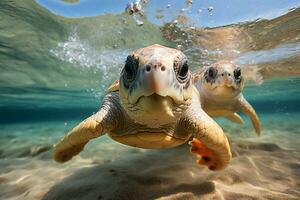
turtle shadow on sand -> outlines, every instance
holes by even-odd
[[[199,176],[204,169],[195,163],[195,157],[189,154],[189,150],[185,144],[181,147],[173,149],[146,151],[142,153],[138,152],[131,155],[115,161],[89,167],[82,168],[53,186],[44,197],[43,200],[62,199],[87,199],[91,200],[104,199],[154,199],[162,197],[167,197],[173,199],[180,199],[185,198],[189,199],[198,198],[206,194],[215,193],[215,184],[211,181]]]

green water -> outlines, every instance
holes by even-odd
[[[15,1],[1,0],[0,5],[0,176],[0,199],[61,199],[64,189],[58,191],[57,196],[43,196],[51,188],[56,192],[56,185],[64,178],[71,175],[88,164],[111,167],[119,164],[124,167],[129,167],[114,161],[124,158],[142,160],[160,153],[164,157],[176,156],[178,152],[188,152],[187,147],[173,150],[169,153],[154,150],[154,153],[117,144],[107,137],[92,142],[77,160],[61,167],[51,159],[51,148],[68,130],[98,109],[106,89],[117,78],[129,51],[155,43],[180,48],[188,56],[193,70],[221,59],[230,59],[241,65],[248,78],[243,94],[255,108],[262,121],[262,137],[256,138],[249,121],[243,126],[236,125],[222,119],[217,119],[229,136],[237,152],[243,152],[237,144],[244,145],[244,141],[250,142],[267,143],[267,147],[272,149],[274,144],[275,151],[282,149],[282,154],[286,156],[293,152],[288,166],[284,165],[290,174],[282,174],[281,177],[290,176],[294,183],[289,185],[292,191],[286,191],[266,186],[271,191],[291,195],[286,197],[293,199],[300,198],[299,183],[300,174],[299,167],[300,102],[300,9],[295,9],[275,19],[249,22],[222,27],[191,29],[185,24],[171,25],[167,23],[161,26],[156,25],[145,19],[143,27],[137,26],[133,18],[124,14],[105,14],[97,17],[65,18],[54,14],[30,0]],[[267,155],[274,156],[271,150],[264,150]],[[186,162],[194,163],[191,156]],[[44,149],[37,152],[36,147]],[[76,191],[73,187],[68,193]],[[165,165],[154,159],[157,164]],[[32,174],[30,178],[26,178],[27,174]],[[42,195],[37,191],[46,191]],[[252,185],[264,188],[263,185]],[[239,162],[238,158],[232,163]]]

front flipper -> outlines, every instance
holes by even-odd
[[[229,110],[219,109],[217,110],[208,110],[207,113],[209,116],[214,117],[224,117],[228,119],[233,122],[240,124],[244,124],[244,121],[243,120],[238,114],[231,111]]]
[[[191,152],[200,156],[199,164],[208,166],[209,169],[214,170],[220,170],[225,168],[228,164],[232,156],[227,138],[222,129],[217,123],[202,110],[199,100],[194,96],[192,104],[188,110],[187,109],[186,115],[183,119],[181,126],[182,130],[188,131],[188,133],[192,134],[198,141],[194,140],[190,143],[192,144]]]
[[[100,112],[93,115],[83,121],[69,132],[59,143],[54,146],[54,150],[53,155],[54,159],[58,162],[65,162],[69,160],[74,156],[81,152],[86,144],[88,143],[88,141],[92,139],[100,136],[103,135],[103,131],[104,131],[102,122],[103,116]]]
[[[58,144],[54,145],[53,155],[54,159],[58,162],[65,162],[69,160],[73,157],[81,152],[86,144],[92,139],[100,136],[104,135],[104,132],[109,131],[116,127],[119,122],[122,118],[120,106],[118,103],[118,96],[114,92],[105,96],[103,103],[100,110],[95,114],[89,117],[83,121],[70,131]]]
[[[220,162],[220,160],[213,150],[210,149],[206,146],[199,140],[195,138],[193,138],[193,140],[188,143],[191,145],[191,146],[190,150],[192,154],[194,154],[201,157],[199,158],[201,159],[197,160],[198,164],[203,165],[205,165],[209,167],[209,169],[214,170],[214,166],[216,162]]]
[[[242,96],[239,100],[237,105],[237,109],[240,111],[244,112],[251,120],[253,126],[257,135],[259,136],[261,132],[261,127],[259,118],[256,113],[254,109],[246,99]]]

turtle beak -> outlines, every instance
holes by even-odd
[[[185,96],[183,91],[181,87],[177,81],[173,68],[167,67],[158,62],[151,62],[150,64],[146,64],[139,68],[135,82],[130,89],[127,100],[132,104],[136,103],[142,96],[146,97],[150,96],[154,94],[164,97],[171,97],[176,104],[185,100],[184,96]]]
[[[224,71],[218,76],[220,76],[218,80],[220,86],[226,86],[231,87],[233,84],[233,80],[232,76],[233,76],[230,72],[226,71]]]
[[[140,68],[135,83],[131,89],[132,92],[130,94],[128,97],[130,103],[135,103],[140,97],[145,96],[149,96],[153,94],[156,94],[164,97],[168,95],[168,83],[170,78],[169,77],[171,73],[170,72],[171,69],[168,69],[160,63],[156,62],[150,64],[148,64]]]
[[[167,91],[167,85],[166,85],[168,78],[168,70],[166,70],[165,66],[163,66],[159,63],[151,65],[146,65],[144,71],[144,78],[143,76],[144,81],[143,82],[144,88],[147,92],[151,94],[155,93],[162,96],[166,95]]]

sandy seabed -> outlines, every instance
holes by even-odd
[[[283,120],[273,120],[263,122],[269,126],[263,128],[262,136],[257,138],[250,127],[240,126],[232,126],[223,128],[228,134],[232,149],[233,157],[229,165],[225,170],[218,172],[211,171],[196,164],[196,157],[190,154],[188,145],[183,145],[177,148],[160,150],[146,150],[125,146],[117,143],[105,136],[94,141],[87,145],[84,152],[66,164],[56,164],[51,157],[51,145],[61,137],[68,128],[54,123],[40,124],[9,125],[1,127],[0,145],[0,199],[58,200],[63,199],[86,199],[90,200],[109,199],[131,200],[140,199],[229,199],[280,199],[284,200],[293,199],[300,199],[300,128],[296,120],[292,122]]]

